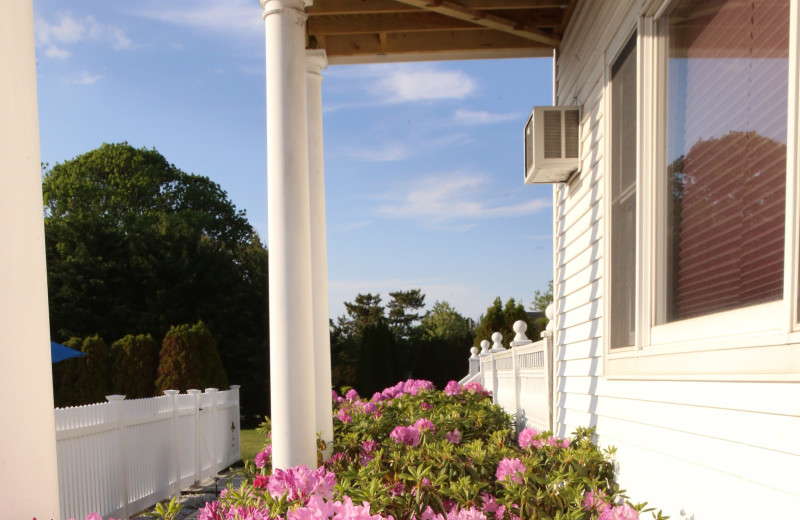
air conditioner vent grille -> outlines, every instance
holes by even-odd
[[[565,153],[564,158],[579,158],[579,112],[575,110],[573,111],[564,111]]]
[[[561,112],[557,111],[548,111],[543,113],[544,119],[544,155],[545,159],[557,159],[562,157],[562,121]]]

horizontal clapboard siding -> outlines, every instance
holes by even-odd
[[[787,382],[746,382],[613,379],[604,374],[603,306],[606,285],[604,281],[604,177],[608,169],[605,159],[605,57],[616,52],[611,43],[623,41],[644,9],[642,0],[609,0],[579,3],[559,53],[556,69],[556,105],[581,104],[581,172],[567,184],[557,185],[554,191],[554,366],[555,429],[558,435],[570,435],[577,427],[597,426],[597,441],[603,446],[616,446],[619,480],[634,502],[646,501],[675,519],[787,517],[786,513],[800,510],[800,480],[795,471],[800,462],[800,384]],[[723,496],[741,499],[724,501]]]

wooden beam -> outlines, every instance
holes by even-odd
[[[462,20],[533,41],[556,48],[560,42],[560,38],[556,35],[549,34],[532,27],[525,26],[512,19],[490,14],[483,13],[477,10],[468,8],[457,2],[446,0],[396,0],[402,3]]]
[[[484,57],[489,57],[490,51],[514,51],[514,56],[545,57],[552,56],[552,48],[517,36],[490,30],[478,31],[455,31],[387,33],[384,38],[379,38],[372,34],[346,35],[330,35],[326,37],[325,49],[330,61],[346,62],[348,57],[394,55],[422,55],[442,53],[462,53],[464,58],[468,58],[470,53],[479,53]]]
[[[475,29],[475,24],[436,13],[417,11],[404,13],[382,13],[374,14],[310,16],[308,20],[308,34],[317,35],[364,34],[386,32],[404,32],[442,30]]]
[[[397,0],[315,0],[313,5],[305,9],[311,15],[358,14],[383,13],[415,11],[416,7],[401,3]],[[570,4],[570,0],[460,0],[460,4],[470,9],[483,10],[528,9],[547,8],[559,8],[566,9]]]

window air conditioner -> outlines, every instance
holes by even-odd
[[[538,106],[533,108],[524,130],[524,184],[551,183],[567,182],[573,173],[577,172],[579,167],[579,140],[580,106]]]

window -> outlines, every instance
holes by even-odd
[[[666,142],[665,189],[664,235],[666,258],[664,299],[656,323],[665,323],[782,299],[783,289],[789,34],[789,2],[785,0],[679,0],[671,2],[656,28],[666,47],[666,107],[664,137]]]
[[[611,284],[610,288],[611,314],[611,348],[634,346],[635,340],[635,272],[637,241],[636,235],[637,155],[637,92],[636,33],[629,40],[611,66],[611,104],[611,158],[611,224],[610,229]]]
[[[604,139],[606,162],[604,224],[605,291],[603,334],[605,341],[604,371],[607,377],[673,379],[800,380],[797,361],[800,354],[800,68],[800,2],[787,0],[646,0],[622,14],[621,28],[636,26],[638,35],[627,39],[627,31],[608,36]]]

